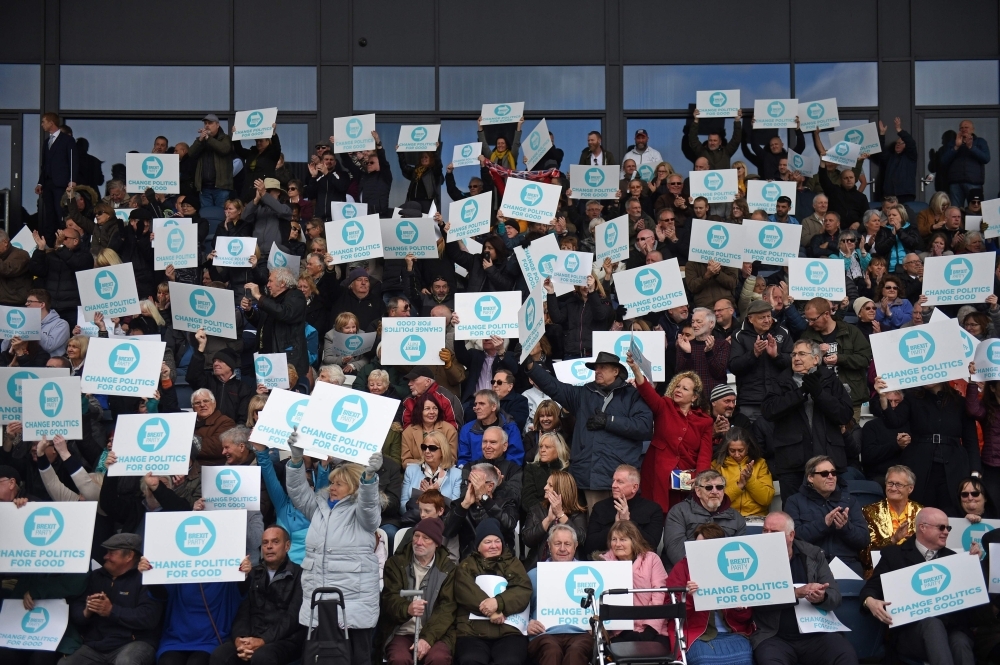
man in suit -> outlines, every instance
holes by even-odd
[[[42,151],[43,159],[38,183],[35,188],[35,194],[42,196],[42,204],[39,217],[39,230],[50,246],[55,246],[55,231],[61,226],[60,198],[67,188],[75,186],[72,175],[78,172],[77,156],[74,151],[75,142],[71,136],[62,132],[60,117],[54,113],[46,113],[42,116],[41,127],[46,135],[44,147]]]
[[[950,528],[947,515],[940,509],[925,507],[915,517],[916,537],[905,540],[901,545],[891,545],[881,550],[882,556],[872,575],[861,590],[860,599],[863,607],[888,626],[892,626],[892,617],[886,607],[892,604],[885,601],[881,578],[882,574],[935,559],[957,554],[945,546]],[[961,612],[928,618],[888,631],[890,643],[900,655],[908,659],[928,662],[933,665],[974,665],[973,638],[965,631],[968,624],[967,613]],[[978,557],[973,561],[978,562],[979,545],[973,544],[970,553]]]

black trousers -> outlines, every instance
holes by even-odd
[[[797,665],[802,662],[812,665],[858,665],[857,654],[846,638],[841,633],[816,633],[810,635],[806,635],[794,640],[784,640],[778,637],[771,637],[758,644],[754,651],[754,659],[757,665]]]
[[[168,651],[163,653],[157,661],[157,665],[209,665],[211,654],[205,651],[196,650],[192,651]]]
[[[4,647],[0,647],[0,663],[7,665],[55,665],[64,655],[53,651],[37,651],[13,649]]]
[[[256,650],[250,661],[250,665],[286,665],[300,658],[302,654],[302,640],[285,639],[265,644]],[[245,662],[238,657],[234,641],[230,640],[216,648],[211,655],[210,665],[241,665]],[[350,636],[353,641],[354,631],[350,631]]]
[[[527,660],[527,651],[528,641],[525,636],[519,634],[506,636],[496,639],[486,639],[471,637],[459,637],[456,642],[455,655],[455,665],[523,665]]]

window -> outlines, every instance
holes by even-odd
[[[446,111],[462,111],[479,112],[484,103],[524,101],[526,110],[603,110],[605,106],[605,74],[602,66],[552,67],[532,66],[509,67],[440,67],[440,109]]]
[[[624,93],[624,108],[632,110],[651,109],[687,109],[689,105],[695,103],[697,90],[722,89],[741,89],[741,107],[751,108],[756,98],[788,98],[790,94],[790,66],[783,64],[766,64],[762,65],[651,65],[625,66],[623,79]]]
[[[40,122],[40,114],[23,114],[22,119],[22,181],[23,185],[22,194],[22,207],[26,209],[29,214],[35,214],[37,210],[37,197],[32,193],[28,193],[38,181],[39,173],[41,137]],[[106,178],[110,173],[110,168],[107,169]]]
[[[9,189],[11,186],[11,167],[12,161],[11,157],[12,141],[12,126],[8,124],[0,124],[0,189]]]
[[[664,119],[632,118],[627,120],[627,132],[626,141],[628,145],[633,143],[636,130],[641,128],[646,130],[649,138],[648,145],[660,152],[663,159],[671,165],[675,171],[687,178],[689,171],[693,170],[693,163],[685,157],[681,148],[686,123],[686,119]],[[747,168],[748,173],[756,174],[757,168],[748,160],[744,156],[741,148],[732,156],[731,163],[742,160]],[[733,136],[734,126],[734,119],[726,119],[726,141]],[[699,138],[704,141],[707,137],[702,134]],[[623,156],[617,156],[620,161]]]
[[[234,70],[234,106],[236,110],[277,107],[279,112],[298,111],[315,111],[317,107],[316,67],[264,67],[236,66]]]
[[[353,67],[353,107],[357,112],[366,111],[386,112],[395,111],[426,111],[435,109],[435,76],[433,67]]]
[[[196,111],[201,112],[229,110],[229,67],[161,66],[62,65],[60,69],[60,105],[62,109],[82,110],[135,111]]]
[[[308,162],[310,151],[308,132],[310,126],[306,123],[282,123],[278,122],[277,131],[281,145],[282,153],[285,157],[286,162]]]
[[[90,142],[89,153],[103,161],[102,169],[107,182],[111,177],[111,168],[113,164],[124,163],[126,153],[130,151],[149,152],[152,148],[155,138],[160,135],[166,136],[171,147],[179,142],[191,143],[195,140],[198,131],[203,125],[199,120],[175,120],[159,119],[137,120],[103,120],[76,118],[67,118],[65,122],[72,127],[76,138],[84,137]],[[221,127],[228,132],[228,123],[223,122]]]
[[[1000,76],[998,76],[998,60],[974,60],[972,61],[916,61],[915,66],[915,100],[917,106],[993,105],[1000,101]]]
[[[36,109],[40,108],[41,66],[36,64],[0,64],[0,108],[7,109]]]
[[[878,68],[876,62],[853,62],[851,63],[804,63],[795,65],[795,85],[797,98],[801,101],[812,101],[836,97],[839,108],[850,107],[878,107]]]

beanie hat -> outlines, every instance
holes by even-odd
[[[864,296],[856,298],[852,306],[854,311],[857,316],[860,316],[860,312],[865,305],[874,302],[870,299]]]
[[[420,218],[423,214],[422,208],[419,202],[411,200],[404,203],[400,208],[401,217],[406,218]]]
[[[475,534],[475,546],[477,550],[484,539],[488,536],[493,535],[504,541],[500,523],[494,518],[486,518],[476,527]]]
[[[213,358],[226,364],[233,370],[239,369],[241,364],[239,356],[235,351],[228,347],[224,347],[216,352]]]
[[[437,546],[441,546],[444,541],[444,526],[443,522],[440,518],[435,517],[422,519],[414,528],[414,532],[418,532],[422,533],[433,541]]]
[[[347,278],[344,283],[344,286],[349,286],[355,281],[360,278],[365,277],[369,277],[369,273],[365,268],[361,267],[357,267],[352,269],[349,273]]]
[[[709,401],[714,402],[728,396],[736,396],[736,391],[732,386],[727,384],[718,384],[711,392]]]
[[[196,195],[186,195],[184,198],[184,203],[190,205],[197,211],[201,209],[200,197]]]

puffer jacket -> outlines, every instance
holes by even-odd
[[[772,359],[764,350],[759,357],[754,355],[754,346],[758,335],[749,320],[745,319],[740,330],[732,335],[728,370],[736,376],[738,397],[740,405],[751,405],[760,406],[766,395],[768,383],[776,378],[792,364],[790,360],[793,344],[793,339],[786,329],[775,323],[768,332],[775,337],[778,347],[778,356]]]
[[[268,570],[263,563],[254,566],[249,577],[249,591],[239,607],[230,632],[233,637],[255,637],[263,639],[267,643],[289,638],[299,632],[298,610],[302,602],[301,568],[288,558],[285,563],[268,581]]]
[[[379,564],[375,553],[376,543],[375,532],[381,521],[378,478],[374,477],[367,483],[363,477],[356,494],[336,502],[332,508],[327,497],[313,492],[307,481],[304,465],[301,461],[296,465],[291,461],[286,468],[286,480],[289,495],[295,507],[311,522],[306,538],[306,553],[302,563],[302,579],[303,599],[298,622],[305,626],[315,626],[310,615],[310,600],[313,590],[322,587],[338,587],[344,594],[347,628],[367,629],[376,627],[379,616]]]
[[[666,518],[664,530],[664,559],[675,565],[686,556],[684,542],[694,540],[693,530],[700,524],[714,523],[723,528],[727,537],[740,536],[746,534],[746,522],[743,516],[732,507],[729,497],[725,496],[717,510],[713,512],[702,506],[697,496],[692,492],[691,496],[671,508]]]
[[[505,590],[495,596],[499,611],[507,617],[522,612],[530,605],[532,586],[522,563],[505,547],[500,556],[488,559],[476,552],[460,562],[455,575],[455,597],[457,605],[457,637],[477,637],[485,639],[498,639],[505,636],[522,634],[518,629],[507,624],[496,625],[489,621],[468,619],[470,614],[479,615],[479,604],[489,597],[476,583],[476,578],[481,575],[494,575],[504,578],[507,582]]]
[[[455,594],[456,565],[451,561],[447,547],[437,547],[433,563],[422,581],[424,599],[427,603],[420,627],[420,637],[432,646],[442,641],[453,652],[455,641],[455,621],[457,609]],[[407,542],[385,563],[383,577],[382,608],[377,641],[377,651],[381,651],[392,638],[395,631],[412,618],[406,611],[412,599],[400,597],[400,591],[416,589],[412,566],[413,558],[412,542]]]
[[[588,358],[592,350],[592,335],[595,330],[607,330],[613,321],[614,311],[608,299],[602,298],[598,292],[591,293],[585,298],[575,290],[568,294],[565,301],[561,302],[555,293],[547,294],[548,313],[552,323],[562,325],[564,332],[564,349],[566,353]]]
[[[784,509],[794,520],[796,537],[820,548],[826,556],[828,561],[837,556],[848,565],[860,570],[859,553],[869,546],[869,534],[867,522],[858,501],[847,490],[846,481],[839,481],[839,485],[826,499],[810,485],[803,483],[796,494],[790,496],[785,504]],[[828,526],[825,520],[826,515],[839,506],[848,511],[848,523],[841,529],[832,524]]]
[[[64,246],[52,251],[35,249],[29,262],[29,272],[39,278],[51,298],[51,309],[55,310],[77,306],[81,304],[77,281],[75,273],[94,268],[94,259],[89,252],[81,248],[71,250]]]
[[[983,184],[985,180],[985,166],[990,160],[990,153],[986,140],[973,134],[973,141],[971,149],[963,145],[956,149],[953,141],[943,148],[939,157],[941,165],[947,168],[948,181],[952,183]]]

